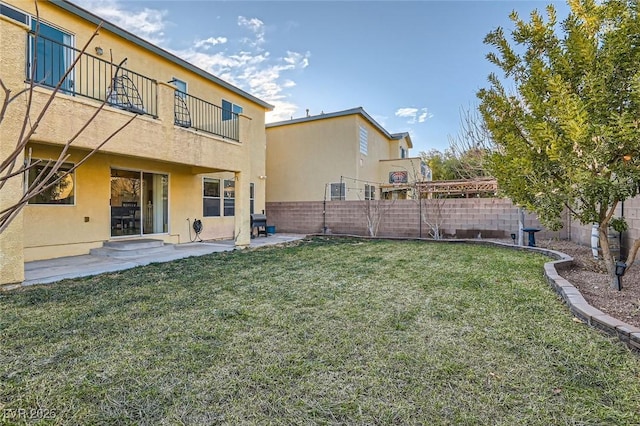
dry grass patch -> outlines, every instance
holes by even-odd
[[[0,295],[0,415],[13,422],[18,409],[46,409],[56,414],[42,424],[504,424],[637,424],[640,414],[640,364],[637,357],[613,339],[575,322],[542,278],[543,256],[483,246],[315,238],[297,245],[209,255]]]

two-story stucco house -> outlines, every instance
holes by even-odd
[[[56,159],[65,144],[89,119],[106,98],[106,106],[74,142],[62,170],[67,170],[134,115],[134,120],[52,191],[33,198],[0,237],[0,284],[23,281],[25,261],[84,254],[110,240],[154,237],[168,243],[190,242],[190,224],[197,218],[203,221],[203,239],[234,238],[239,246],[248,245],[250,237],[250,212],[265,210],[265,114],[272,106],[162,49],[108,22],[104,22],[97,36],[84,52],[80,51],[102,19],[64,0],[39,1],[40,31],[36,37],[36,9],[32,1],[0,0],[0,79],[14,93],[27,88],[32,80],[37,84],[33,92],[31,120],[35,119],[68,67],[79,57],[77,64],[64,80],[60,90],[25,149],[21,161]],[[12,103],[0,128],[0,161],[17,145],[27,100]],[[0,190],[0,211],[19,198],[39,168],[35,167],[26,176],[11,180]],[[114,65],[123,62],[122,68],[114,75]]]
[[[366,200],[406,198],[411,196],[411,187],[417,181],[430,180],[429,171],[419,157],[409,157],[409,149],[413,147],[409,133],[391,134],[366,113],[362,107],[342,111],[322,114],[267,124],[267,202],[289,202],[335,200]]]

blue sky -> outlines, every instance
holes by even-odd
[[[486,84],[487,74],[499,71],[484,58],[491,48],[483,44],[484,36],[499,25],[509,31],[512,27],[508,15],[514,8],[524,18],[534,9],[542,10],[551,2],[557,7],[559,21],[569,12],[565,2],[549,1],[213,1],[72,0],[79,5],[193,63],[275,106],[275,110],[267,114],[267,123],[306,115],[306,108],[313,115],[361,106],[389,132],[410,132],[414,145],[412,155],[434,148],[443,151],[449,146],[448,137],[458,135],[461,108],[472,108],[477,104],[475,93]]]

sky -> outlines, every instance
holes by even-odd
[[[560,21],[569,11],[565,2],[546,0],[406,1],[310,1],[164,0],[72,0],[76,4],[125,29],[161,47],[274,106],[266,117],[268,123],[307,116],[333,112],[361,107],[390,133],[409,132],[413,142],[412,156],[433,149],[443,151],[449,147],[449,138],[459,135],[461,110],[475,109],[477,103],[476,92],[483,87],[488,87],[487,75],[500,71],[485,59],[491,48],[482,42],[486,34],[497,27],[503,27],[508,34],[514,27],[508,15],[515,9],[525,19],[534,8],[543,11],[547,4],[554,3]]]

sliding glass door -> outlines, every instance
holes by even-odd
[[[119,169],[111,169],[111,236],[136,236],[146,234],[168,233],[168,175]]]

